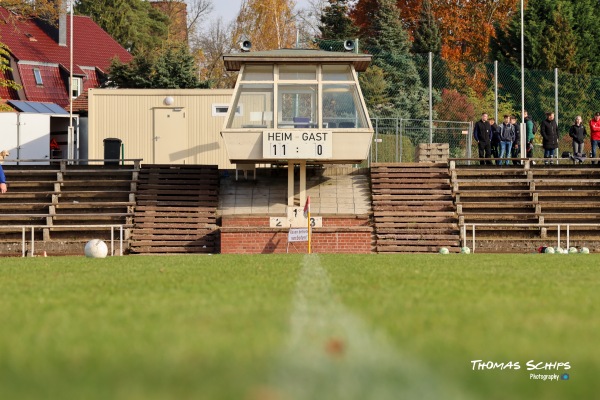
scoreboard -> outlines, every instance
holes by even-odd
[[[333,134],[331,130],[309,129],[304,130],[269,130],[263,131],[263,159],[328,159],[332,158],[332,150]]]

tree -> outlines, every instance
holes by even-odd
[[[191,41],[192,47],[197,49],[198,54],[201,79],[210,82],[210,87],[215,88],[233,88],[235,84],[237,73],[235,72],[226,71],[223,62],[223,55],[230,53],[234,50],[232,38],[232,24],[226,26],[220,17],[219,19],[211,23],[206,31]]]
[[[178,43],[168,45],[158,53],[138,53],[130,64],[123,64],[117,59],[113,60],[109,72],[109,86],[124,88],[170,88],[175,89],[208,87],[207,82],[199,82],[196,61],[190,53],[186,45]]]
[[[423,0],[417,27],[414,33],[414,38],[412,46],[412,51],[415,53],[426,53],[430,52],[438,55],[441,51],[441,40],[439,28],[439,25],[433,14],[430,0]]]
[[[369,50],[374,55],[373,64],[383,70],[387,84],[387,97],[391,99],[396,115],[405,118],[425,118],[428,114],[427,108],[428,97],[423,87],[414,62],[409,54],[410,44],[407,33],[403,27],[393,0],[378,0],[376,6],[371,10],[373,19],[370,28],[370,33],[365,40]]]
[[[388,93],[388,86],[385,79],[385,74],[382,68],[372,64],[364,73],[359,74],[359,80],[362,92],[368,109],[371,116],[388,115],[393,112],[393,105]]]
[[[9,65],[9,53],[8,49],[4,44],[0,43],[0,87],[4,87],[15,90],[19,90],[20,86],[12,80],[4,78],[8,72],[12,71],[12,69]],[[11,111],[12,109],[6,105],[0,102],[0,111]]]
[[[578,38],[570,23],[573,18],[572,3],[559,0],[530,0],[524,14],[525,62],[525,67],[529,69],[549,70],[559,68],[574,73],[587,73],[587,63],[578,57],[577,46]],[[495,26],[497,38],[491,42],[492,55],[501,62],[520,67],[520,56],[521,34],[520,16],[515,16],[509,24]]]
[[[149,2],[138,0],[77,0],[76,12],[90,17],[120,44],[134,54],[141,51],[150,51],[161,46],[168,37],[168,29],[169,23],[168,18],[165,14],[151,6]]]
[[[320,38],[326,40],[339,39],[343,40],[348,39],[352,39],[356,37],[358,33],[358,29],[350,18],[349,15],[349,11],[348,0],[329,0],[327,5],[324,9],[320,19],[321,24],[319,26],[320,33]]]
[[[302,38],[304,38],[303,43],[304,47],[309,47],[313,39],[319,37],[321,33],[319,28],[321,23],[321,17],[328,2],[327,0],[306,0],[306,7],[298,10],[296,17],[296,21],[298,29]]]
[[[248,39],[252,42],[253,50],[267,50],[289,48],[294,45],[296,37],[296,26],[293,12],[294,4],[291,0],[244,0],[239,14],[237,18],[233,34],[233,39],[235,43]]]

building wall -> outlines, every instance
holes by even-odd
[[[89,89],[89,114],[88,159],[103,159],[105,138],[120,138],[124,145],[126,159],[143,159],[142,163],[154,163],[153,115],[156,108],[184,108],[187,114],[189,154],[185,160],[185,164],[206,164],[217,165],[222,169],[230,169],[234,166],[229,163],[227,153],[220,132],[226,116],[212,116],[214,104],[229,104],[233,89]],[[167,97],[173,97],[173,105],[167,106],[164,102]]]
[[[259,254],[286,253],[288,249],[288,229],[274,228],[269,228],[269,217],[261,216],[239,216],[226,216],[222,217],[221,240],[221,254]],[[344,253],[367,254],[373,252],[372,239],[372,227],[368,217],[344,216],[329,217],[323,216],[323,228],[314,228],[312,232],[311,249],[312,253]],[[291,242],[289,246],[289,253],[307,253],[307,242]]]

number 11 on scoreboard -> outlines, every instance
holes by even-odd
[[[287,154],[287,146],[289,145],[283,144],[272,143],[270,146],[270,156],[275,157],[279,157],[286,156]]]

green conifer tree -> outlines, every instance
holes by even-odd
[[[394,110],[393,116],[407,118],[425,119],[428,115],[428,95],[422,84],[414,62],[409,52],[410,48],[410,41],[399,17],[399,13],[393,0],[377,0],[378,6],[373,11],[372,25],[368,36],[365,40],[367,44],[369,52],[374,55],[373,64],[381,68],[384,72],[387,88],[387,97],[391,100]]]

